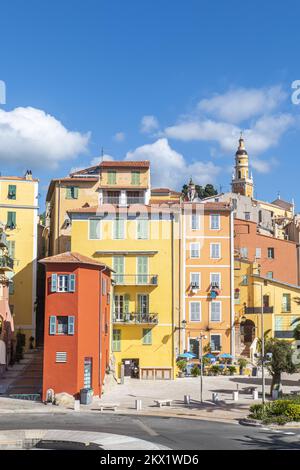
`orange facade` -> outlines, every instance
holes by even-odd
[[[43,392],[43,399],[46,400],[46,393],[48,389],[53,389],[55,393],[66,392],[77,397],[81,388],[92,388],[95,395],[101,395],[106,369],[109,364],[110,287],[111,283],[109,269],[103,265],[76,263],[51,262],[51,258],[46,258],[43,262],[46,267],[46,291],[44,345]],[[68,286],[67,291],[62,291]]]
[[[252,262],[256,261],[260,267],[260,275],[278,280],[295,285],[299,285],[298,247],[296,242],[276,238],[263,235],[257,232],[257,223],[238,219],[234,219],[234,244],[237,255],[241,258],[247,259]]]
[[[212,352],[232,353],[232,320],[233,316],[231,300],[232,282],[232,258],[231,251],[232,239],[231,235],[232,219],[231,210],[226,204],[218,203],[201,203],[195,204],[185,203],[184,207],[183,226],[183,262],[184,270],[183,285],[184,291],[183,318],[186,322],[185,335],[185,343],[182,348],[195,353],[198,348],[198,338],[200,333],[207,337],[203,342],[203,346],[209,346]]]

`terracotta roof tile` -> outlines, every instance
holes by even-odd
[[[105,264],[100,262],[98,262],[94,259],[88,257],[76,252],[65,252],[60,254],[45,258],[41,260],[39,260],[40,263],[45,264],[51,263],[76,264],[85,264],[97,266],[101,268],[105,267],[111,271],[113,270]]]
[[[119,168],[126,167],[136,168],[139,167],[149,168],[150,166],[150,162],[148,161],[102,161],[104,162],[100,163],[100,168],[114,168],[121,167]]]

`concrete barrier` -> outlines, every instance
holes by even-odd
[[[137,411],[141,411],[142,409],[142,400],[135,400],[135,408]]]
[[[233,397],[232,397],[234,401],[238,401],[239,397],[239,392],[237,391],[233,391]]]

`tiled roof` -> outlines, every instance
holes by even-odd
[[[292,203],[284,201],[284,200],[278,198],[272,202],[272,204],[282,208],[289,211],[292,209]]]
[[[100,168],[120,168],[124,167],[124,168],[128,167],[135,168],[139,167],[148,168],[150,167],[150,162],[148,161],[102,161],[104,162],[100,163]]]
[[[192,206],[193,209],[198,207],[202,205],[204,206],[204,210],[214,210],[231,211],[232,209],[229,203],[223,202],[205,202],[191,203],[187,201],[183,204],[187,206]]]
[[[97,266],[100,268],[104,267],[110,270],[111,270],[111,268],[104,264],[93,259],[76,252],[66,252],[60,254],[45,258],[39,261],[40,263],[45,264],[53,263],[74,264],[85,264]]]
[[[0,180],[15,180],[26,181],[30,181],[39,182],[39,179],[33,178],[26,178],[25,176],[21,177],[17,176],[0,176]]]

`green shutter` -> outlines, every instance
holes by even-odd
[[[148,257],[144,256],[140,256],[142,257],[137,257],[137,278],[138,284],[147,284],[148,276]]]
[[[70,335],[74,335],[75,333],[75,316],[69,316],[68,319],[68,334]]]
[[[75,274],[71,274],[70,276],[69,274],[69,291],[71,292],[75,292],[76,289]]]
[[[8,255],[8,256],[13,259],[15,259],[15,241],[9,240],[7,241]]]
[[[50,316],[49,323],[49,334],[51,335],[55,335],[56,333],[56,316]]]
[[[122,256],[117,256],[113,257],[113,270],[115,271],[114,278],[118,283],[123,283],[124,281],[124,257]]]
[[[70,199],[72,198],[71,195],[71,187],[66,187],[66,199]]]
[[[7,214],[7,226],[12,229],[16,227],[16,212],[10,212],[10,210]]]
[[[57,292],[57,274],[52,274],[51,277],[51,292]]]
[[[15,200],[16,198],[16,185],[9,185],[8,188],[8,198],[11,199]]]
[[[148,239],[148,220],[141,219],[143,220],[137,220],[137,238],[140,239]]]
[[[116,171],[108,171],[108,184],[116,184]]]
[[[113,332],[112,339],[113,337],[112,346],[112,351],[115,352],[120,352],[121,350],[121,330],[114,329]]]
[[[74,199],[78,199],[79,189],[78,187],[74,187],[73,190],[73,197]]]
[[[131,184],[134,185],[140,185],[140,172],[134,171],[131,174]]]
[[[100,219],[90,219],[89,222],[89,238],[92,239],[100,239],[100,226],[101,222]]]
[[[129,312],[129,304],[130,298],[129,294],[125,294],[124,297],[124,313],[128,314]]]
[[[146,345],[151,345],[152,343],[152,330],[150,329],[143,329],[143,344]]]
[[[125,223],[124,219],[115,219],[114,222],[114,239],[124,239],[124,227]]]

